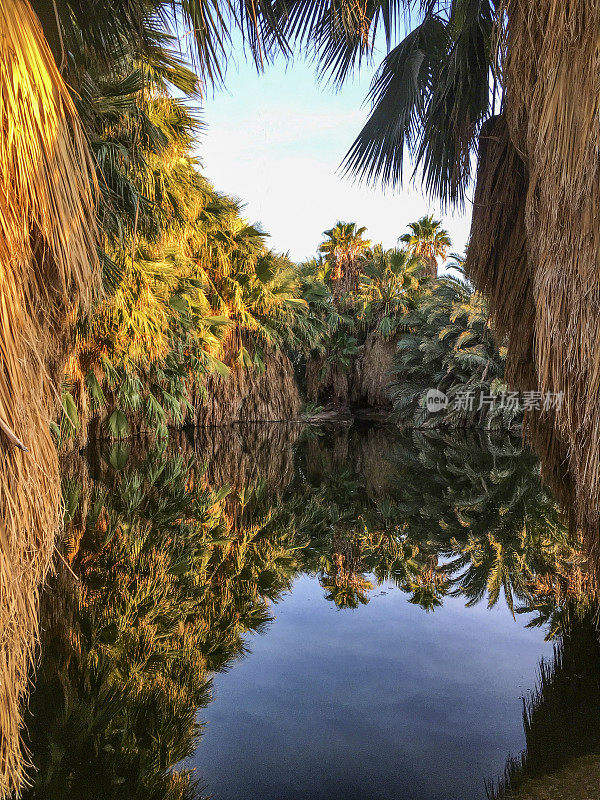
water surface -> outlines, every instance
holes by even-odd
[[[251,654],[215,680],[214,701],[200,716],[209,723],[192,762],[215,798],[230,800],[241,798],[316,798],[349,798],[445,800],[452,798],[485,798],[484,781],[503,772],[507,753],[518,753],[525,745],[521,715],[523,693],[535,685],[539,658],[552,652],[538,630],[525,630],[522,620],[515,622],[506,607],[465,609],[464,599],[450,598],[432,615],[409,603],[398,590],[385,584],[374,592],[368,604],[354,611],[341,611],[323,600],[323,591],[316,579],[305,575],[295,579],[292,591],[273,610],[275,619],[265,634],[248,641]]]
[[[508,436],[427,434],[353,425],[320,428],[271,424],[174,434],[169,444],[101,446],[65,463],[63,484],[67,519],[64,558],[42,601],[43,655],[27,722],[28,742],[37,771],[28,797],[167,800],[296,800],[483,800],[508,770],[513,786],[599,752],[600,660],[592,606],[574,590],[575,558],[551,497],[540,486],[536,461]]]

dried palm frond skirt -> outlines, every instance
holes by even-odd
[[[0,5],[0,416],[0,450],[2,466],[0,470],[0,797],[23,786],[24,766],[19,738],[21,713],[36,640],[38,592],[49,565],[59,521],[59,480],[57,456],[48,426],[56,408],[57,389],[69,346],[69,323],[76,301],[89,299],[95,263],[95,217],[92,194],[92,165],[73,105],[30,4],[24,0],[4,0]],[[18,439],[27,450],[20,449]]]
[[[551,485],[570,518],[572,529],[584,537],[593,570],[599,574],[600,558],[600,0],[504,0],[505,24],[500,49],[505,86],[504,113],[487,123],[482,132],[477,183],[467,269],[478,288],[487,294],[497,331],[508,339],[507,379],[516,389],[537,391],[561,399],[557,407],[527,415],[526,430],[541,458],[543,476]]]

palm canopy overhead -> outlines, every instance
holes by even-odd
[[[463,203],[465,190],[472,177],[472,155],[482,125],[493,112],[499,84],[492,76],[495,56],[494,37],[502,18],[496,7],[508,5],[494,0],[434,0],[419,5],[408,0],[404,2],[376,3],[386,18],[396,23],[384,25],[388,52],[374,76],[367,99],[372,107],[370,117],[348,152],[344,164],[345,170],[371,182],[380,181],[395,187],[402,183],[406,150],[410,153],[413,166],[422,172],[426,190],[446,201]],[[402,11],[409,12],[402,18],[414,23],[403,38],[393,39],[400,31],[398,20]]]
[[[434,220],[432,216],[424,216],[417,221],[409,224],[410,232],[399,237],[399,241],[406,245],[408,251],[424,260],[428,268],[428,272],[434,279],[437,275],[437,258],[445,259],[451,242],[448,232],[442,228],[441,220]]]
[[[360,176],[396,184],[401,181],[405,146],[411,150],[414,163],[424,169],[427,185],[450,199],[461,197],[470,176],[469,154],[480,127],[490,111],[489,81],[495,13],[493,0],[432,0],[423,4],[422,14],[415,13],[415,0],[178,0],[96,0],[93,15],[86,0],[32,0],[58,64],[71,80],[74,67],[90,59],[113,65],[133,47],[145,61],[184,92],[189,90],[189,75],[185,87],[177,84],[183,79],[175,64],[161,55],[161,43],[179,34],[179,44],[191,59],[200,79],[199,92],[205,84],[220,85],[225,81],[227,64],[234,51],[236,35],[241,36],[246,51],[260,70],[277,54],[290,55],[297,48],[315,60],[319,74],[338,87],[358,65],[372,62],[376,37],[383,36],[389,52],[375,75],[369,97],[374,110],[348,154],[345,167]],[[408,20],[419,23],[402,39]]]

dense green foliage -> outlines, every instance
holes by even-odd
[[[264,233],[244,220],[239,203],[219,193],[205,179],[192,149],[201,127],[196,108],[206,83],[221,81],[232,45],[231,30],[245,30],[245,44],[259,62],[303,37],[315,40],[322,68],[341,80],[356,58],[369,46],[357,35],[354,5],[345,3],[341,16],[325,2],[309,13],[306,4],[227,4],[145,2],[97,4],[92,21],[79,3],[62,0],[51,7],[41,0],[35,5],[47,36],[70,84],[97,166],[103,293],[90,316],[77,321],[76,349],[67,366],[62,414],[55,431],[60,441],[95,423],[93,434],[120,437],[143,428],[165,434],[168,425],[193,421],[197,405],[202,402],[207,376],[241,368],[262,371],[265,349],[280,347],[290,355],[312,402],[389,403],[387,386],[392,347],[400,339],[412,373],[399,392],[405,397],[408,386],[416,382],[413,356],[407,355],[414,334],[424,344],[435,339],[432,303],[445,309],[449,301],[441,288],[433,288],[438,258],[445,258],[450,241],[440,222],[429,216],[410,224],[410,232],[401,238],[406,248],[386,251],[366,240],[364,227],[341,221],[325,232],[319,259],[296,267],[286,257],[269,251]],[[452,319],[469,327],[471,368],[482,386],[502,376],[501,364],[479,370],[475,355],[488,346],[484,325]],[[439,365],[447,366],[447,354],[423,357],[433,371],[427,385],[465,383],[467,347],[460,346],[462,365],[441,381]],[[465,342],[466,336],[450,334],[435,344],[439,350]],[[379,3],[372,10],[391,36],[394,25]],[[174,34],[178,24],[188,25],[192,35],[182,44]]]
[[[306,369],[308,399],[341,404],[387,406],[392,401],[397,420],[403,424],[431,427],[446,426],[508,427],[521,425],[522,399],[510,395],[504,382],[505,350],[492,335],[486,301],[463,277],[461,256],[453,255],[446,273],[436,280],[427,260],[436,258],[428,249],[432,237],[448,244],[447,234],[436,222],[426,218],[410,225],[411,233],[402,238],[407,248],[387,250],[366,243],[354,224],[341,223],[327,232],[321,250],[327,256],[302,264],[303,292],[314,327],[308,360],[300,359],[301,370]],[[432,388],[444,393],[448,399],[447,409],[432,415],[425,408],[426,394]],[[380,391],[369,393],[369,382],[378,384]]]
[[[202,377],[211,372],[227,375],[229,366],[238,363],[247,366],[260,360],[260,347],[250,355],[240,338],[245,331],[255,343],[278,343],[288,338],[295,314],[304,312],[292,263],[267,249],[265,233],[243,220],[238,202],[219,194],[202,176],[190,150],[200,125],[188,106],[198,94],[198,80],[179,60],[170,42],[161,37],[154,50],[154,69],[137,67],[137,53],[129,51],[93,84],[100,94],[88,97],[90,120],[94,125],[94,148],[102,193],[99,213],[103,234],[104,295],[91,316],[78,322],[76,352],[68,365],[64,421],[78,424],[79,415],[104,411],[108,432],[117,436],[129,431],[128,415],[141,416],[152,429],[163,430],[167,421],[181,422],[192,414],[193,397],[202,391]],[[176,98],[168,93],[173,87],[179,91]]]
[[[431,292],[407,318],[408,333],[399,340],[394,368],[395,378],[392,388],[395,408],[401,421],[428,426],[436,425],[506,427],[520,423],[522,413],[517,397],[508,402],[507,387],[503,384],[506,349],[497,344],[490,328],[487,306],[483,297],[477,293],[462,279],[449,275],[438,280]],[[428,389],[436,389],[448,396],[448,406],[436,414],[429,414],[423,406]]]
[[[416,307],[426,282],[422,261],[400,249],[384,250],[381,245],[364,245],[358,254],[350,255],[339,247],[335,254],[329,238],[320,248],[328,255],[305,262],[299,270],[302,281],[302,295],[308,306],[312,326],[312,338],[307,340],[304,352],[298,353],[297,361],[300,365],[300,380],[307,379],[309,397],[313,400],[327,398],[330,383],[336,374],[351,375],[364,350],[365,344],[370,336],[387,341],[393,341],[405,327],[404,321],[408,311]],[[337,396],[336,401],[348,402],[349,396]]]

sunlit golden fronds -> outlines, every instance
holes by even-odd
[[[26,445],[27,453],[15,448],[7,436],[1,433],[0,514],[0,795],[21,786],[23,777],[19,738],[20,712],[36,633],[38,589],[48,566],[58,522],[60,488],[56,453],[48,427],[58,394],[57,387],[68,348],[66,336],[76,301],[88,302],[93,281],[96,242],[90,156],[69,93],[59,73],[30,4],[24,0],[5,0],[0,6],[0,253],[0,419]]]

